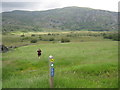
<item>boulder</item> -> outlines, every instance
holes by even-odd
[[[0,45],[0,53],[5,52],[7,52],[9,49],[4,45]]]

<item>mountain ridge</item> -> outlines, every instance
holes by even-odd
[[[97,10],[110,12],[118,13],[119,12],[107,10],[97,9],[87,7],[83,7],[73,6],[67,6],[69,7],[56,8],[45,10],[36,10],[32,11],[28,10],[15,10],[9,11],[5,11],[2,13],[9,12],[21,11],[26,12],[41,12],[53,10],[63,9],[68,8],[80,8],[89,9],[93,10],[91,9]]]
[[[50,28],[64,30],[70,30],[74,31],[78,30],[79,31],[83,30],[96,31],[112,31],[117,30],[117,12],[113,12],[104,10],[92,9],[93,8],[79,7],[63,7],[65,8],[60,8],[48,10],[42,11],[27,11],[17,10],[10,12],[4,12],[2,13],[3,19],[2,17],[3,27],[3,32],[10,31],[25,30],[40,31],[42,27],[43,28]],[[9,27],[9,31],[8,29]]]

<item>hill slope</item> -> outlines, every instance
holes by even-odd
[[[106,11],[102,10],[97,10],[89,8],[71,7],[64,7],[66,8],[55,9],[43,11],[18,11],[18,10],[10,12],[3,12],[2,15],[3,16],[2,21],[3,27],[3,31],[8,31],[23,30],[27,30],[38,31],[42,30],[39,28],[51,28],[65,30],[87,30],[102,31],[117,30],[117,13],[115,12]]]

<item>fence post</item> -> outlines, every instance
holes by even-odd
[[[49,58],[49,76],[50,88],[53,88],[54,86],[54,59],[52,55],[50,55]]]

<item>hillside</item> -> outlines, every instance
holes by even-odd
[[[76,31],[74,30],[82,31],[80,30],[99,31],[112,31],[117,30],[117,13],[115,12],[106,11],[102,10],[98,10],[89,8],[73,7],[67,7],[63,8],[55,9],[43,11],[20,11],[18,10],[10,12],[3,12],[2,15],[2,20],[3,32],[10,31],[15,31],[19,30],[24,31],[42,31],[42,28],[49,28],[63,30],[69,30]]]

